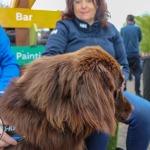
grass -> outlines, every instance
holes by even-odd
[[[117,138],[118,132],[118,124],[117,126],[115,136],[111,136],[109,140],[107,150],[115,150],[117,146],[117,142],[118,136]]]

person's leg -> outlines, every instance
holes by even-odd
[[[132,94],[125,91],[124,92],[124,96],[130,101],[134,108],[134,109],[131,115],[127,121],[124,123],[129,124],[129,126],[127,136],[127,140],[126,142],[127,146],[127,150],[148,150],[148,146],[150,143],[150,102],[147,101],[147,100],[140,97]]]
[[[131,82],[133,79],[132,74],[132,70],[130,68],[129,78],[128,78]]]
[[[132,58],[129,57],[127,58],[128,62],[130,71],[129,76],[127,81],[125,81],[124,87],[124,91],[127,91],[127,85],[128,79],[129,81],[131,76],[132,78],[132,65],[133,61],[132,63]]]
[[[109,139],[109,135],[108,135],[104,133],[99,132],[95,132],[85,140],[85,145],[87,149],[88,150],[106,150],[107,148],[108,141]]]
[[[135,78],[135,89],[136,95],[141,96],[140,83],[142,70],[141,69],[141,59],[139,55],[136,55],[130,58],[131,59],[130,62],[130,66],[132,70],[132,72]]]
[[[150,65],[150,58],[145,58],[143,61],[143,69],[142,67],[143,71],[143,98],[145,98],[149,100],[150,103],[150,67],[149,69]]]
[[[141,96],[140,83],[141,77],[141,73],[139,72],[134,74],[135,78],[135,89],[136,95]]]

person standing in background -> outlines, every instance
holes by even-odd
[[[16,57],[13,52],[10,45],[10,41],[7,35],[1,25],[0,28],[0,98],[3,95],[8,86],[12,79],[18,77],[20,74],[20,69],[18,64],[16,60]],[[4,131],[3,137],[1,137],[0,142],[0,150],[3,147],[5,147],[11,144],[14,145],[18,143],[13,139],[6,133]]]
[[[126,21],[127,25],[125,27],[121,28],[121,32],[120,32],[123,39],[127,55],[127,60],[128,58],[129,65],[131,72],[131,74],[133,74],[135,78],[135,89],[136,95],[141,96],[140,85],[141,75],[142,71],[141,66],[141,59],[139,51],[139,44],[142,39],[142,33],[140,27],[136,26],[135,23],[134,16],[130,14],[129,14],[126,19]]]

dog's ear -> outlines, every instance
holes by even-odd
[[[64,86],[64,90],[68,91],[68,95],[70,96],[72,109],[72,113],[70,117],[72,118],[72,127],[78,129],[83,126],[90,127],[99,131],[105,132],[110,134],[114,133],[115,129],[116,122],[115,121],[115,111],[113,95],[114,85],[114,80],[111,74],[101,63],[97,64],[93,61],[93,65],[90,59],[90,67],[86,64],[88,64],[87,59],[85,65],[82,64],[82,69],[78,66],[79,71],[73,72],[73,76],[69,79],[70,81],[70,85],[65,87]],[[69,73],[68,76],[69,78]]]
[[[132,105],[130,103],[124,96],[121,90],[122,89],[119,89],[115,91],[114,94],[115,104],[116,110],[115,114],[117,121],[122,122],[126,121],[127,119],[130,115],[133,109]]]

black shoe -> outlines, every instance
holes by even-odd
[[[125,150],[123,149],[118,147],[118,148],[115,149],[117,150]]]

